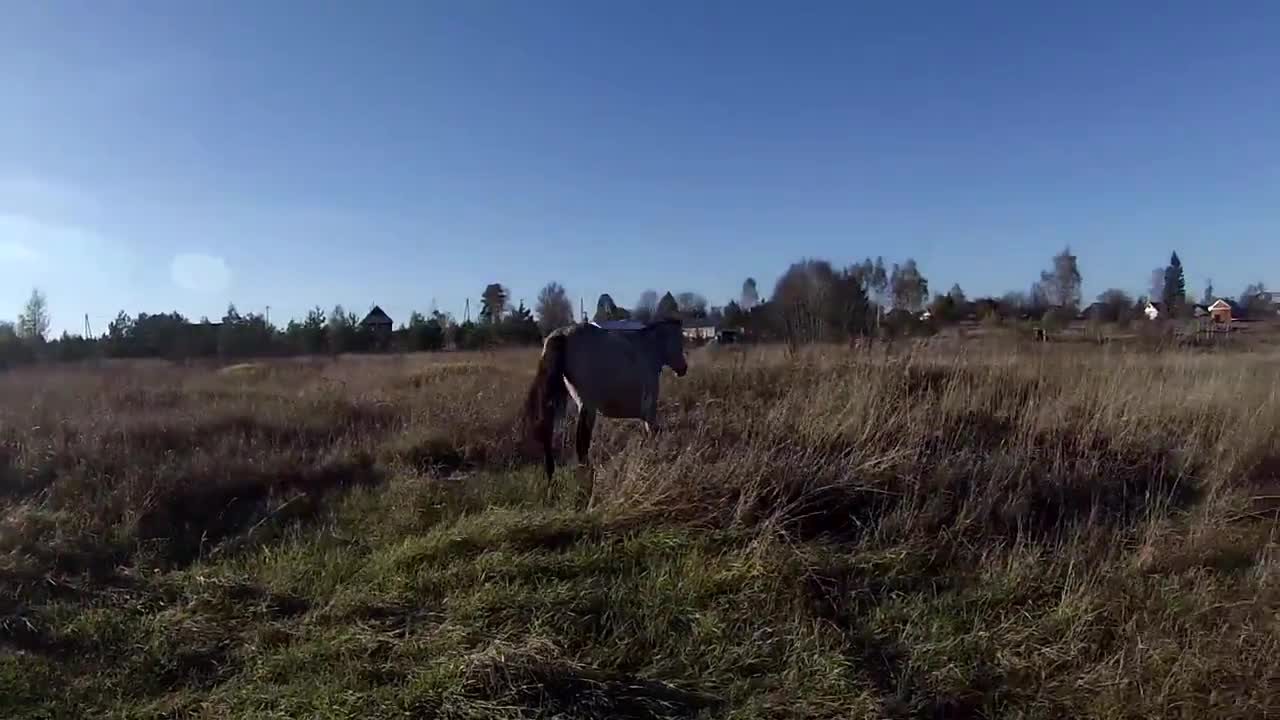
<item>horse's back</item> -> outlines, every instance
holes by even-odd
[[[647,386],[657,379],[648,377],[639,353],[629,340],[594,325],[582,324],[563,329],[566,339],[565,375],[579,401],[600,410],[606,416],[618,418],[640,417],[643,412],[643,399]]]

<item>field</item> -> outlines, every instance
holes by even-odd
[[[1267,353],[1165,353],[1027,345],[1007,348],[785,351],[769,348],[691,353],[688,377],[663,379],[664,433],[651,440],[634,424],[605,421],[597,429],[594,505],[566,445],[565,465],[549,492],[514,422],[537,359],[531,351],[180,368],[163,365],[17,371],[0,376],[0,718],[785,717],[1260,717],[1280,714],[1280,396],[1280,358]]]

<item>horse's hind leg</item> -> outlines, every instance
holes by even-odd
[[[589,506],[594,493],[594,484],[591,474],[589,455],[593,429],[596,421],[596,411],[583,406],[579,410],[576,439],[576,451],[579,464],[578,473],[580,477],[585,476],[589,487]]]
[[[538,441],[542,446],[544,453],[544,467],[546,479],[545,491],[550,492],[556,463],[556,449],[554,444],[555,432],[555,421],[546,422],[537,429]]]
[[[584,407],[579,410],[577,423],[576,448],[578,460],[581,465],[589,465],[589,452],[593,429],[596,419],[596,410]]]

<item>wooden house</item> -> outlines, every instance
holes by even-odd
[[[1235,319],[1240,319],[1242,314],[1238,305],[1230,300],[1220,298],[1207,307],[1207,312],[1214,322],[1221,323],[1229,323]]]
[[[365,318],[361,321],[360,326],[365,329],[372,331],[374,335],[381,337],[390,337],[393,330],[393,321],[379,306],[375,305]]]

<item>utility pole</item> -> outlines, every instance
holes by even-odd
[[[86,312],[84,316],[85,338],[89,339],[93,338],[90,326],[89,316]]]
[[[469,306],[469,297],[465,299],[464,314],[464,323],[470,323]]]
[[[266,304],[265,313],[265,320],[267,325],[270,326],[270,314],[271,306]]]

